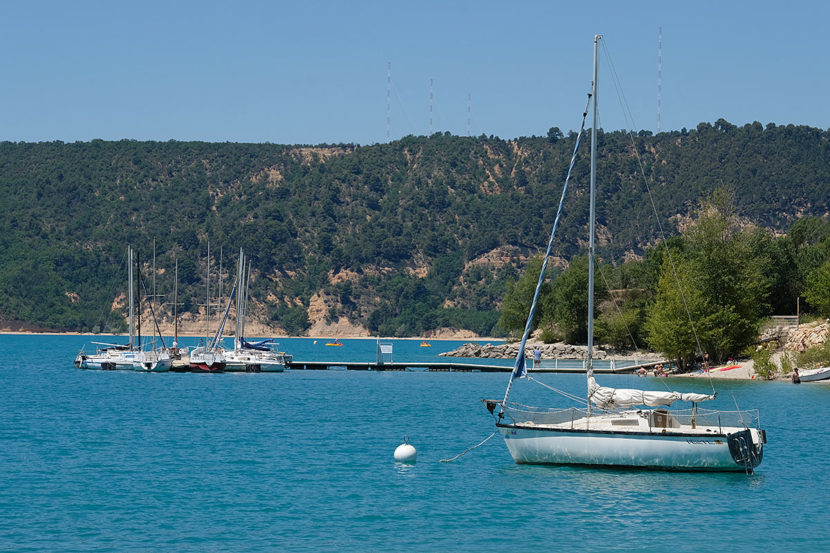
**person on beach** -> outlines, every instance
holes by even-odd
[[[801,380],[797,369],[796,367],[793,371],[792,376],[792,383],[796,384],[800,384]]]
[[[704,355],[704,371],[708,371],[710,367],[709,360],[709,356],[708,352],[705,352]]]
[[[537,347],[535,347],[533,353],[533,369],[538,368],[541,358],[541,350]]]

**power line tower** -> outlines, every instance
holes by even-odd
[[[467,137],[470,137],[471,133],[471,95],[472,94],[468,93],[467,102]]]
[[[389,143],[390,139],[391,113],[391,62],[387,62],[387,87],[386,120],[386,142]]]
[[[432,135],[433,133],[433,105],[434,101],[433,88],[433,80],[434,79],[430,78],[429,99],[429,134]]]
[[[658,68],[657,91],[657,130],[658,135],[661,131],[662,87],[662,27],[659,27],[658,32]]]

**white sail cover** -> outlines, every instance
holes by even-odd
[[[634,389],[618,389],[600,386],[592,376],[588,380],[589,398],[593,404],[602,409],[610,409],[640,405],[653,406],[670,405],[675,401],[700,402],[714,399],[715,395],[710,395],[694,393],[682,393],[671,391],[649,391]]]

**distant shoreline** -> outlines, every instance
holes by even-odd
[[[79,332],[60,332],[46,331],[42,332],[32,331],[23,331],[4,329],[0,329],[0,335],[54,336],[86,336],[119,337],[126,336],[126,334],[97,333]],[[432,342],[447,341],[466,341],[477,342],[481,341],[504,342],[505,338],[485,337],[466,337],[462,338],[444,337],[437,338],[419,337],[403,337],[381,336],[379,340],[407,340]],[[340,336],[333,334],[328,335],[310,336],[300,336],[278,335],[268,336],[277,339],[294,338],[309,339],[339,339],[344,340],[348,339],[377,340],[378,336]],[[203,338],[205,334],[179,333],[179,338]],[[226,338],[233,338],[233,334],[224,336]],[[165,337],[173,336],[170,334],[164,334]],[[258,338],[266,336],[253,335]],[[142,335],[146,337],[150,335]]]
[[[756,379],[752,360],[735,361],[739,368],[722,372],[714,369],[710,372],[698,372],[671,374],[671,378],[702,378],[740,380],[751,380]],[[67,332],[43,332],[0,329],[0,335],[43,336],[55,336],[122,337],[126,334]],[[435,342],[451,341],[456,342],[505,342],[504,338],[487,337],[463,338],[442,337],[438,338],[414,337],[387,337],[381,336],[379,340],[401,340]],[[273,336],[274,339],[296,338],[318,340],[333,339],[338,338],[342,340],[352,339],[365,340],[379,339],[378,337],[370,336],[346,336],[323,335],[319,336]],[[179,334],[179,338],[203,338],[203,334],[185,333],[187,334]],[[775,380],[785,380],[789,377],[780,377]],[[232,338],[232,335],[224,338]]]

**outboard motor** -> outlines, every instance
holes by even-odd
[[[759,444],[753,442],[751,431],[748,429],[728,435],[728,444],[730,453],[734,461],[745,469],[747,473],[752,473],[754,468],[761,463],[763,456],[763,443],[765,443],[765,432],[759,429]]]

